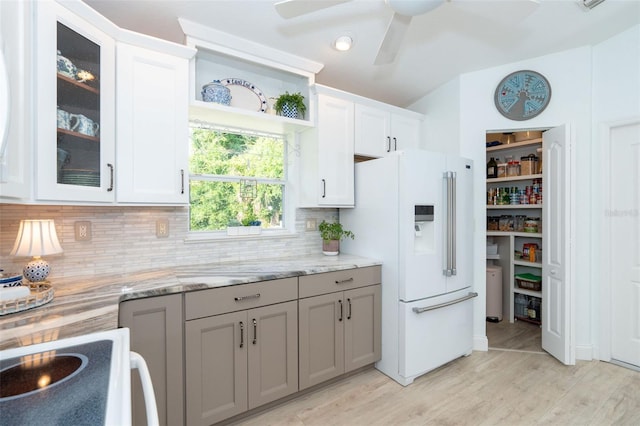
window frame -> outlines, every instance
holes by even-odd
[[[282,201],[282,226],[277,228],[262,228],[261,234],[248,236],[233,236],[227,234],[226,229],[216,230],[191,230],[190,212],[192,203],[190,198],[189,203],[188,235],[190,240],[223,239],[238,239],[265,238],[290,234],[292,228],[295,224],[295,217],[290,217],[293,210],[289,204],[292,199],[290,195],[291,188],[290,175],[289,153],[290,145],[288,133],[271,133],[245,129],[233,128],[202,122],[198,120],[189,120],[189,129],[196,128],[205,129],[217,132],[237,134],[256,137],[265,137],[283,140],[283,179],[246,176],[213,175],[196,173],[192,173],[191,169],[188,169],[189,189],[192,181],[239,183],[243,180],[253,180],[260,184],[282,185],[283,194]],[[191,136],[189,136],[189,149],[191,149]]]

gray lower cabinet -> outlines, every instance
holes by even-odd
[[[187,320],[185,324],[186,382],[186,425],[210,425],[233,416],[296,392],[298,388],[298,343],[297,278],[223,288],[186,294]],[[258,305],[283,298],[291,301],[189,320],[190,316],[203,314],[203,306],[208,304],[212,311]],[[216,302],[207,304],[209,296]]]
[[[120,303],[119,310],[119,326],[130,328],[130,348],[144,357],[151,375],[158,411],[160,425],[179,425],[183,423],[184,416],[183,395],[183,337],[182,294],[171,295],[131,300]],[[132,375],[132,416],[134,425],[147,425],[143,393],[137,373]]]
[[[375,363],[381,356],[381,267],[369,267],[267,281],[126,301],[120,304],[119,325],[131,329],[131,348],[145,358],[152,377],[161,425],[211,425],[361,367]],[[136,425],[147,424],[140,380],[133,377],[133,418]]]
[[[299,354],[300,374],[299,381],[301,390],[315,385],[361,367],[371,364],[379,360],[381,356],[381,291],[379,266],[363,269],[344,271],[300,277],[300,299],[298,303],[299,317]],[[332,290],[333,292],[310,297],[303,296]],[[341,288],[351,288],[343,291],[334,291]]]

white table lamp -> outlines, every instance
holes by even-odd
[[[19,229],[15,244],[10,254],[14,256],[33,256],[33,260],[26,265],[23,270],[23,274],[26,279],[32,282],[40,282],[45,281],[50,271],[50,265],[40,256],[62,253],[63,250],[58,240],[56,232],[55,225],[53,220],[22,220]]]

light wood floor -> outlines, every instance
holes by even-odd
[[[239,423],[246,426],[287,425],[322,426],[334,425],[357,426],[398,425],[624,425],[635,426],[640,425],[640,373],[600,361],[580,361],[574,366],[565,366],[550,356],[542,353],[491,350],[487,352],[475,352],[470,356],[456,360],[419,378],[411,385],[403,387],[376,370],[372,369],[303,396]]]
[[[486,331],[490,349],[505,349],[527,351],[542,352],[541,341],[541,329],[539,325],[534,324],[523,321],[517,321],[510,323],[506,318],[502,322],[496,323],[486,322]]]

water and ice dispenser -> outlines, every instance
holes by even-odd
[[[414,224],[414,249],[416,253],[432,253],[435,251],[434,230],[434,205],[415,205]]]

